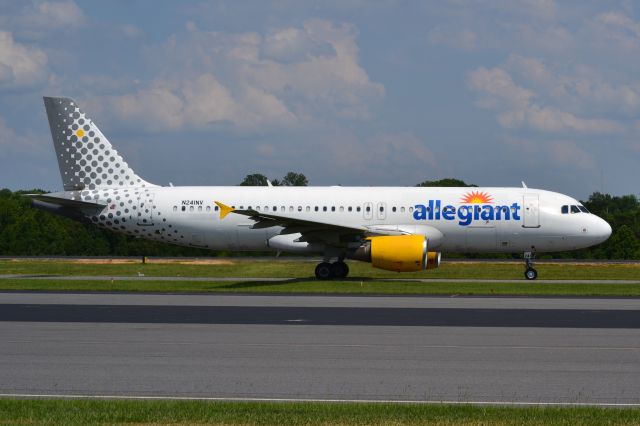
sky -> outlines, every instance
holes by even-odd
[[[585,200],[595,190],[618,195],[640,193],[640,5],[633,1],[474,0],[424,1],[380,0],[180,1],[144,0],[82,1],[78,0],[20,1],[0,0],[0,188],[61,190],[62,186],[41,96],[70,96],[81,106],[140,176],[158,185],[236,185],[249,173],[262,173],[273,179],[292,171],[304,173],[312,185],[412,186],[420,182],[450,177],[483,186],[520,186],[523,180],[529,186],[562,192]]]

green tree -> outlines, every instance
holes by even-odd
[[[468,184],[461,180],[453,178],[445,178],[440,180],[430,181],[425,181],[420,183],[415,186],[419,187],[477,187],[477,185],[472,184]]]
[[[612,236],[608,242],[611,249],[609,257],[613,259],[635,259],[640,258],[640,242],[634,232],[626,225],[622,225]]]
[[[242,182],[241,181],[240,186],[266,186],[268,185],[267,181],[267,177],[265,175],[257,173],[253,173],[255,174],[250,174],[246,176]]]
[[[282,179],[279,183],[279,185],[284,186],[308,186],[308,180],[304,174],[300,173],[292,172],[288,172]]]

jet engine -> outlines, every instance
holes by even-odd
[[[428,239],[423,235],[400,235],[398,236],[386,236],[370,237],[359,247],[347,257],[357,260],[371,262],[373,267],[381,269],[399,272],[410,272],[436,268],[440,265],[441,252],[428,252]]]

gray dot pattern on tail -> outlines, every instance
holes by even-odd
[[[63,98],[56,98],[54,107],[52,111],[55,115],[55,127],[53,131],[57,145],[57,153],[62,170],[65,187],[73,187],[77,189],[92,189],[110,187],[140,187],[149,186],[146,182],[136,175],[89,117],[77,107],[73,101]],[[85,195],[85,200],[91,199]]]

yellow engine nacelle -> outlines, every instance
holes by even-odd
[[[439,266],[441,257],[439,252],[429,252],[427,248],[427,238],[422,235],[401,235],[399,236],[387,236],[371,237],[349,257],[358,260],[371,262],[373,267],[386,270],[401,272],[412,272],[427,269],[433,269]]]

